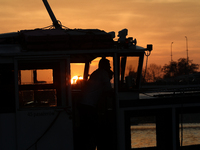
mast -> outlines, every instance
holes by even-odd
[[[53,23],[53,26],[57,29],[62,29],[61,25],[58,23],[58,21],[55,16],[47,0],[42,0],[48,12]]]

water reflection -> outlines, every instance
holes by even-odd
[[[154,123],[148,123],[144,124],[130,125],[131,131],[131,148],[139,148],[152,147],[156,147],[156,124]],[[182,146],[184,146],[195,145],[200,144],[200,123],[185,123],[183,124],[183,128],[181,131],[181,124],[180,127],[179,133],[180,135],[180,142],[181,140],[181,135],[183,135],[182,137],[183,141],[182,142]],[[182,130],[182,134],[181,132]],[[180,143],[181,145],[181,142]]]
[[[131,148],[135,148],[148,147],[155,147],[156,145],[156,132],[155,128],[156,128],[155,124],[141,124],[137,125],[131,126]]]
[[[131,148],[139,148],[152,147],[156,147],[156,117],[154,116],[140,116],[136,117],[131,117],[130,119],[131,127],[130,125],[131,137]]]
[[[200,144],[200,123],[191,123],[187,124],[183,124],[183,134],[182,132],[183,137],[182,146],[184,146],[195,145]],[[181,138],[181,129],[178,131],[180,131],[179,134],[180,132],[180,136]]]

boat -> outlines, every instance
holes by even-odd
[[[89,77],[90,73],[91,65],[96,59],[103,58],[109,58],[114,72],[114,78],[112,82],[113,88],[113,98],[108,99],[100,110],[102,114],[106,115],[106,120],[108,135],[105,131],[105,139],[109,141],[109,149],[126,150],[135,149],[131,147],[130,127],[133,123],[131,120],[136,116],[156,116],[157,140],[157,146],[149,149],[171,149],[175,150],[179,149],[177,127],[177,115],[186,108],[191,108],[188,110],[198,110],[200,103],[196,102],[200,95],[192,95],[193,101],[189,100],[187,96],[176,96],[177,101],[172,101],[171,95],[167,97],[156,97],[153,99],[140,99],[142,72],[144,56],[149,56],[153,48],[152,44],[149,44],[145,47],[138,46],[136,40],[131,37],[127,37],[127,29],[120,30],[118,35],[119,39],[115,41],[115,33],[96,29],[70,29],[65,27],[56,19],[47,0],[43,0],[45,6],[52,20],[53,25],[46,28],[39,28],[31,30],[22,30],[10,33],[0,34],[0,84],[1,89],[0,128],[1,132],[0,139],[0,149],[5,150],[9,149],[16,150],[45,150],[43,149],[54,150],[61,149],[76,150],[79,143],[77,139],[79,126],[77,107],[83,88]],[[78,65],[82,63],[83,69],[83,79],[77,81],[75,85],[71,83],[72,75],[72,64]],[[40,78],[40,75],[48,72],[51,81],[45,81]],[[29,82],[24,81],[26,76]]]

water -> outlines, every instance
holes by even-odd
[[[131,148],[137,148],[152,147],[156,147],[156,125],[154,124],[141,124],[139,125],[132,125],[131,128]],[[182,134],[183,136],[182,146],[184,146],[195,145],[200,144],[200,123],[189,123],[191,124],[186,123],[188,124],[183,124],[183,130]],[[180,141],[181,139],[181,127],[179,131],[180,135]]]
[[[148,147],[155,147],[156,145],[156,132],[155,127],[154,125],[148,126],[148,125],[146,126],[131,126],[131,148],[135,148]]]
[[[134,148],[154,147],[156,147],[157,143],[156,142],[156,124],[154,123],[149,124],[145,123],[143,123],[146,119],[144,116],[143,119],[139,119],[139,122],[135,122],[138,123],[142,123],[138,125],[132,125],[131,128],[131,147]],[[180,145],[185,146],[195,145],[199,145],[200,143],[200,113],[191,113],[187,114],[182,114],[182,116],[183,117],[179,116],[179,121],[182,119],[183,125],[183,130],[180,129],[179,132],[180,141]],[[172,94],[174,94],[174,92],[155,92],[157,93],[152,93],[140,94],[140,99],[149,99],[154,98],[155,95]],[[156,122],[154,117],[153,121],[150,118],[150,122]],[[133,122],[138,120],[136,117],[135,120],[131,121]],[[191,91],[188,93],[197,92],[195,91]],[[180,93],[175,93],[178,94]]]
[[[195,123],[193,124],[183,124],[183,146],[194,145],[200,144],[200,125],[199,123]]]

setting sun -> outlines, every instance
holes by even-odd
[[[73,76],[71,80],[71,84],[76,84],[77,82],[77,80],[83,80],[83,77],[79,76],[75,75],[77,76]]]

